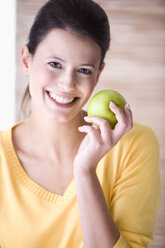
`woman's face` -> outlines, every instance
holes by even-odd
[[[101,49],[96,43],[87,37],[79,35],[77,33],[60,29],[53,29],[38,46],[34,55],[30,55],[26,46],[22,49],[22,63],[24,71],[29,77],[29,86],[31,97],[32,114],[44,114],[48,118],[55,119],[60,122],[65,122],[73,118],[81,112],[82,108],[86,103],[90,96],[98,80],[101,70],[99,70],[101,55]]]

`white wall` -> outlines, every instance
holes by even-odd
[[[2,1],[0,9],[0,129],[4,129],[9,127],[15,123],[15,72],[16,60],[15,51],[16,45],[15,41],[16,33],[16,0],[6,0]]]

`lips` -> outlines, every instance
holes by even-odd
[[[74,102],[79,99],[78,97],[66,96],[57,95],[56,93],[49,91],[47,91],[47,93],[50,99],[54,101],[56,103],[62,105],[66,105],[64,106],[70,105]]]

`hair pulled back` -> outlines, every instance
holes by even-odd
[[[39,11],[35,19],[30,31],[27,44],[30,54],[34,55],[38,45],[52,29],[57,28],[65,29],[69,29],[83,35],[87,36],[93,40],[98,44],[101,49],[102,55],[101,61],[103,61],[106,52],[109,48],[110,40],[110,33],[109,22],[107,16],[105,12],[98,4],[91,0],[49,0]]]

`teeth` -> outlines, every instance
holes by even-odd
[[[53,92],[49,92],[50,97],[57,102],[63,104],[67,104],[72,102],[75,98],[65,98],[58,96]]]

